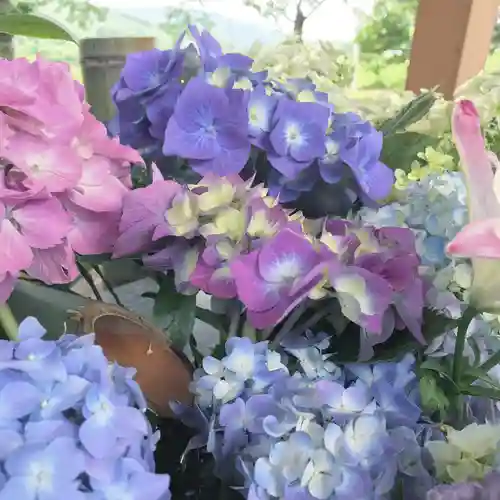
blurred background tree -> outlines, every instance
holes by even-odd
[[[212,29],[214,23],[207,14],[201,11],[196,12],[190,11],[181,8],[165,9],[165,19],[161,23],[159,27],[164,33],[170,37],[172,41],[176,40],[189,24],[194,24],[199,25],[208,30]]]
[[[14,53],[13,46],[13,39],[11,35],[4,33],[0,33],[0,57],[11,59]],[[12,5],[10,4],[9,0],[0,0],[0,15],[4,14],[8,12],[12,9]]]
[[[293,24],[293,31],[294,35],[297,39],[302,40],[303,32],[305,23],[318,8],[322,6],[327,0],[244,0],[245,5],[252,7],[262,16],[267,18],[271,18],[277,22],[285,20]]]
[[[369,56],[378,56],[388,53],[389,59],[395,62],[400,62],[409,58],[411,48],[411,44],[419,0],[377,0],[370,16],[365,15],[365,19],[356,39],[362,54]]]
[[[411,48],[412,39],[419,0],[376,0],[373,10],[370,15],[359,13],[362,18],[361,27],[356,38],[359,49],[360,57],[357,79],[363,87],[374,88],[403,88],[405,80]]]
[[[19,11],[25,13],[32,13],[37,12],[41,9],[48,6],[57,9],[60,17],[66,19],[69,23],[78,25],[82,30],[86,28],[96,21],[105,21],[108,11],[104,8],[96,6],[87,1],[63,0],[22,0],[17,2],[13,0],[12,5]]]

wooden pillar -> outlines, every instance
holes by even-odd
[[[457,87],[480,72],[483,68],[488,55],[493,31],[496,21],[500,0],[420,0],[417,16],[406,88],[417,93],[423,88],[431,88],[437,86],[447,99],[451,99]]]
[[[80,53],[83,76],[87,102],[91,105],[92,112],[99,121],[106,122],[113,117],[115,110],[110,93],[111,88],[118,80],[122,69],[125,63],[127,54],[154,49],[156,39],[147,37],[141,38],[137,37],[124,37],[122,38],[88,38],[81,41]]]

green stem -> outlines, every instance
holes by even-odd
[[[0,305],[0,323],[5,333],[9,339],[14,341],[18,340],[18,325],[16,320],[9,306],[5,303],[6,304]]]
[[[500,350],[499,350],[488,359],[481,365],[479,366],[479,370],[480,370],[486,373],[494,367],[500,363]]]
[[[304,302],[297,307],[296,307],[288,317],[282,327],[278,332],[270,344],[270,348],[274,349],[278,348],[280,344],[283,339],[292,329],[297,323],[307,308],[307,302]]]
[[[463,353],[465,346],[467,331],[470,324],[477,314],[477,311],[473,308],[469,306],[465,311],[462,317],[458,320],[457,335],[454,354],[452,372],[452,378],[456,387],[460,388],[463,369],[463,364],[464,358]],[[461,426],[464,418],[464,409],[461,390],[459,388],[459,392],[454,395],[450,400],[454,412],[455,420],[454,424],[457,426]]]
[[[230,324],[228,332],[228,339],[237,336],[238,334],[239,327],[241,318],[241,311],[239,306],[235,305],[232,312],[230,316]]]
[[[147,161],[146,164],[146,185],[150,185],[153,181],[153,176],[152,163],[151,161]]]
[[[463,353],[465,346],[466,336],[469,325],[476,316],[477,312],[475,309],[469,306],[465,311],[462,317],[458,320],[457,337],[455,347],[453,363],[452,376],[453,380],[457,386],[459,386],[462,373],[463,357]]]
[[[91,289],[96,299],[100,301],[103,301],[102,297],[98,289],[93,280],[91,275],[83,264],[77,261],[77,266],[80,273]]]
[[[124,305],[121,301],[118,295],[109,281],[105,276],[101,269],[98,265],[94,265],[93,268],[99,276],[102,281],[111,295],[112,295],[115,301],[119,306],[124,307]]]
[[[305,332],[310,328],[314,326],[323,318],[329,314],[330,314],[330,311],[326,308],[322,308],[322,309],[313,314],[311,317],[298,327],[301,333]]]

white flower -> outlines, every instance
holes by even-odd
[[[342,471],[336,465],[333,457],[326,449],[318,449],[313,454],[305,470],[301,480],[301,486],[306,487],[311,495],[318,500],[325,500],[331,497],[334,492],[336,487],[342,483]]]

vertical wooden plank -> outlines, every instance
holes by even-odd
[[[118,81],[122,69],[125,63],[127,54],[154,49],[156,39],[147,37],[142,38],[124,37],[122,38],[89,38],[81,40],[80,53],[82,69],[87,101],[91,106],[93,114],[101,121],[106,122],[113,117],[115,110],[110,94],[111,87]]]
[[[11,35],[4,33],[0,33],[0,58],[13,59],[14,55],[13,37]],[[0,0],[0,15],[9,11],[12,7],[9,0]]]
[[[500,0],[420,0],[417,16],[406,89],[418,92],[423,88],[431,88],[436,85],[446,98],[451,99],[456,88],[482,70],[488,55],[493,31],[496,21]]]

